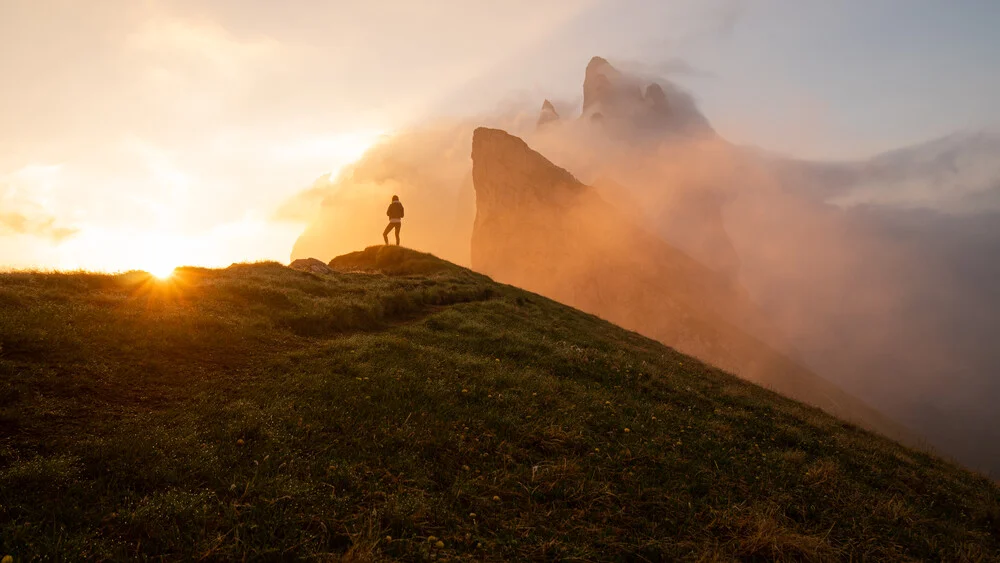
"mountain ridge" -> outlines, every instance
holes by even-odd
[[[478,128],[473,135],[473,180],[477,196],[477,214],[472,237],[472,267],[505,283],[531,290],[605,318],[761,384],[901,439],[910,435],[871,408],[772,349],[765,341],[779,339],[750,301],[743,289],[634,225],[563,168],[553,164],[520,139],[501,130]]]

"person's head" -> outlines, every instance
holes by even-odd
[[[399,197],[397,195],[393,195],[392,197],[392,201],[399,201]]]

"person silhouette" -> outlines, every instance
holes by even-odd
[[[389,244],[388,235],[390,231],[395,230],[395,238],[397,247],[400,243],[400,237],[401,221],[404,215],[404,209],[397,196],[393,194],[392,201],[387,210],[386,214],[389,218],[389,223],[383,233],[383,238],[387,246]]]

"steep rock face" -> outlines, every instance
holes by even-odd
[[[499,130],[480,128],[473,133],[473,178],[477,201],[477,214],[473,229],[471,255],[473,268],[504,282],[523,287],[598,315],[792,397],[898,437],[903,433],[879,414],[781,354],[753,335],[769,335],[768,327],[739,287],[629,221],[626,216],[603,200],[597,192],[528,147],[522,140]]]

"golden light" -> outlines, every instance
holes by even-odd
[[[150,274],[157,278],[161,280],[165,280],[171,277],[175,270],[174,266],[164,264],[151,267],[147,270]]]
[[[137,239],[142,241],[143,251],[133,254],[129,254],[140,256],[139,260],[142,268],[158,279],[165,280],[172,276],[176,267],[182,261],[184,256],[192,254],[190,241],[185,240],[183,236],[160,233],[137,233]]]

